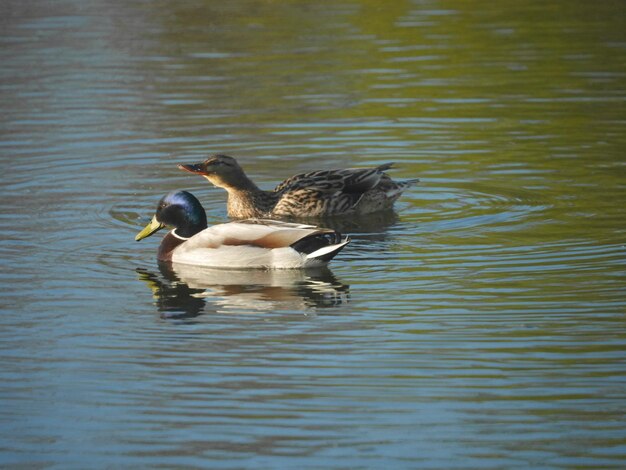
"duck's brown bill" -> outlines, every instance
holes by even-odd
[[[207,173],[205,166],[201,163],[196,163],[198,164],[179,164],[178,167],[179,169],[190,172],[191,173],[202,175],[206,175]]]

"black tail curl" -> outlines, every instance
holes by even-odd
[[[289,246],[300,253],[306,254],[310,254],[322,248],[333,245],[342,243],[342,236],[339,232],[333,231],[334,232],[319,233],[315,233],[299,240]],[[332,252],[325,256],[331,255],[330,260],[337,252]]]

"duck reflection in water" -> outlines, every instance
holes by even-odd
[[[137,268],[138,277],[151,289],[159,312],[163,318],[192,318],[209,311],[220,313],[254,313],[290,310],[313,311],[319,309],[332,308],[347,304],[349,300],[349,286],[340,282],[328,268],[320,268],[312,270],[246,270],[236,271],[210,268],[173,263],[159,262],[159,275],[142,268]]]

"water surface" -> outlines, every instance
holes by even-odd
[[[626,18],[622,1],[495,2],[478,6],[460,1],[372,2],[174,2],[159,0],[128,3],[68,0],[51,3],[10,0],[0,6],[1,177],[0,273],[0,463],[11,468],[159,467],[214,468],[619,468],[626,461],[625,199]],[[216,151],[235,155],[260,187],[269,188],[298,171],[397,162],[393,177],[422,179],[397,203],[396,213],[328,222],[354,239],[327,270],[309,273],[173,272],[156,265],[157,235],[137,244],[133,239],[165,192],[182,187],[195,193],[205,205],[211,224],[226,220],[225,194],[200,178],[178,171],[175,163],[197,161]]]

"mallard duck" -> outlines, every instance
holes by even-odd
[[[250,268],[280,269],[318,267],[326,264],[349,242],[349,238],[344,238],[336,231],[307,225],[260,219],[245,220],[217,225],[207,228],[207,221],[204,209],[196,197],[186,191],[174,191],[163,197],[158,204],[156,212],[151,221],[135,238],[138,242],[167,226],[175,227],[163,238],[158,251],[158,260],[210,267],[239,269]]]
[[[398,182],[394,181],[384,172],[394,165],[389,163],[372,168],[327,170],[316,171],[295,175],[282,182],[272,191],[261,190],[247,177],[244,171],[234,158],[226,155],[214,155],[201,163],[177,165],[180,169],[203,176],[216,186],[224,188],[228,193],[227,211],[231,218],[268,217],[316,217],[346,214],[363,214],[390,209],[405,189],[420,180],[414,179]]]

